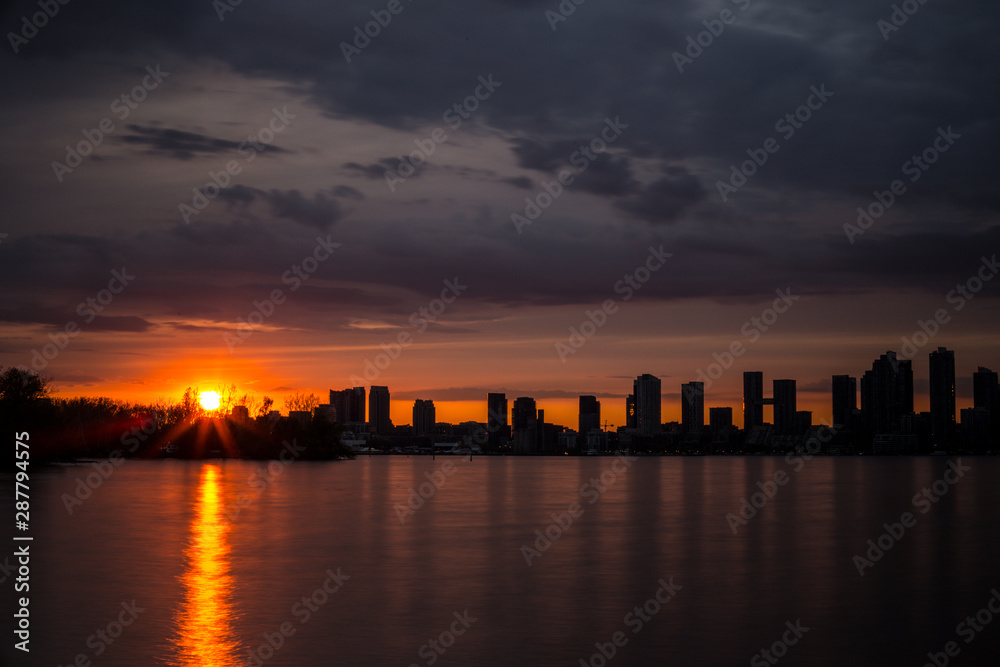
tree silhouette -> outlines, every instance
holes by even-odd
[[[286,410],[293,411],[310,411],[321,403],[319,398],[312,393],[306,395],[301,393],[297,393],[290,396],[286,396],[285,401]]]
[[[39,399],[48,397],[50,390],[48,380],[32,371],[10,367],[0,373],[0,402],[12,407],[24,407]]]

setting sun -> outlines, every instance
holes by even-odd
[[[217,391],[205,391],[200,393],[199,400],[201,407],[207,411],[211,411],[219,408],[220,404],[220,397]]]

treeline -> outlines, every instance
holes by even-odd
[[[0,371],[0,434],[11,444],[2,448],[10,453],[0,464],[0,468],[10,468],[14,463],[13,448],[14,434],[26,432],[30,435],[31,459],[33,463],[115,456],[130,458],[205,458],[218,457],[267,459],[281,457],[287,460],[289,450],[294,450],[295,458],[318,460],[353,458],[351,451],[340,443],[340,426],[320,419],[305,425],[287,418],[272,420],[239,420],[209,417],[197,402],[197,391],[188,387],[180,401],[151,404],[133,403],[101,397],[52,398],[48,381],[35,373],[11,367]],[[266,415],[274,402],[269,398],[260,399],[235,396],[235,391],[226,391],[225,411],[242,404],[251,416]]]

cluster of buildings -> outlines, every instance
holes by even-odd
[[[365,444],[376,442],[385,447],[441,447],[447,444],[468,446],[486,451],[523,454],[598,453],[620,449],[656,452],[721,453],[783,452],[817,437],[828,453],[917,453],[959,449],[976,452],[1000,450],[1000,387],[997,373],[981,367],[973,374],[974,406],[956,413],[955,353],[941,346],[929,354],[929,412],[914,413],[913,362],[889,351],[879,357],[860,378],[834,374],[831,385],[832,425],[814,425],[812,412],[798,409],[795,379],[773,379],[767,396],[762,371],[743,372],[743,429],[735,427],[732,406],[709,407],[706,414],[704,382],[696,381],[681,384],[681,422],[662,422],[661,379],[647,373],[636,377],[625,402],[626,423],[612,432],[601,418],[601,403],[594,395],[580,395],[577,430],[546,422],[544,409],[539,409],[533,397],[517,397],[510,406],[505,393],[488,393],[486,422],[469,421],[456,425],[437,422],[434,401],[419,399],[413,403],[411,426],[394,426],[390,417],[390,394],[387,386],[356,387],[329,391],[329,404],[288,416],[306,421],[319,414],[345,426],[344,443]],[[771,422],[765,421],[765,408],[769,408]]]

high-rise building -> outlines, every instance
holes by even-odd
[[[933,443],[937,445],[948,445],[952,439],[956,422],[955,363],[954,352],[939,346],[936,351],[932,351],[929,355],[929,390],[931,421],[931,435]]]
[[[436,422],[436,412],[434,404],[432,400],[427,400],[417,399],[414,404],[413,409],[413,436],[422,437],[430,435]]]
[[[998,399],[998,373],[984,367],[979,367],[973,375],[974,408],[983,408],[991,410],[995,407]]]
[[[585,437],[589,432],[601,429],[600,403],[595,396],[586,395],[579,397],[579,408],[578,433],[581,438]]]
[[[704,427],[704,382],[694,381],[681,385],[682,411],[682,430],[686,432],[697,431]]]
[[[539,418],[539,412],[534,399],[529,397],[519,397],[514,401],[511,413],[514,445],[514,450],[519,453],[534,453],[538,452]]]
[[[659,433],[661,426],[661,383],[660,379],[649,374],[643,374],[634,380],[634,390],[636,414],[636,428],[640,435],[651,436]]]
[[[755,426],[763,425],[763,408],[764,404],[763,387],[763,373],[758,371],[748,371],[743,373],[743,382],[744,386],[743,399],[744,428],[747,432],[752,431]]]
[[[795,415],[796,417],[796,428],[798,433],[806,433],[812,426],[812,411],[796,411]]]
[[[857,406],[857,399],[856,378],[846,375],[833,375],[832,380],[832,415],[834,427],[838,431],[850,428],[852,414]]]
[[[627,395],[626,402],[626,428],[632,429],[636,429],[636,407],[635,394],[633,393]]]
[[[861,380],[861,397],[862,417],[868,435],[889,434],[899,432],[902,416],[913,413],[913,376],[911,360],[899,360],[894,351],[888,351],[873,362],[872,369],[864,374]]]
[[[364,423],[366,419],[365,403],[366,399],[366,391],[364,387],[355,387],[350,389],[338,390],[330,390],[330,396],[329,403],[336,409],[336,418],[339,423]]]
[[[507,441],[509,437],[508,418],[508,404],[504,393],[488,393],[487,410],[487,416],[488,444],[491,449],[496,449]]]
[[[380,435],[389,434],[392,429],[392,424],[390,414],[390,396],[388,387],[371,385],[369,396],[369,421],[374,429],[374,433]]]
[[[709,419],[710,431],[714,434],[730,430],[733,425],[733,412],[732,407],[709,407]]]
[[[988,412],[988,425],[987,429],[989,436],[993,441],[993,445],[1000,445],[1000,385],[998,385],[998,374],[985,367],[980,367],[973,375],[974,409],[982,409]],[[963,432],[965,429],[965,423],[963,418]]]
[[[796,381],[789,379],[775,379],[773,383],[773,408],[775,432],[780,435],[798,435],[798,424],[796,402]]]

